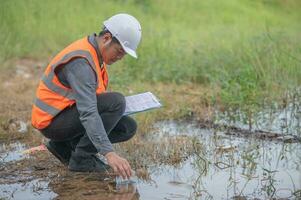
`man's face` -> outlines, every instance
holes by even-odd
[[[106,63],[110,65],[123,58],[126,53],[123,49],[121,45],[117,43],[113,42],[110,38],[104,43],[103,54],[102,52],[103,56],[102,54],[105,63]]]

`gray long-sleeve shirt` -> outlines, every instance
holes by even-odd
[[[72,88],[75,94],[76,106],[79,112],[80,116],[80,120],[85,129],[88,136],[93,143],[98,152],[104,155],[109,152],[114,151],[111,143],[109,140],[101,118],[98,112],[96,92],[97,82],[95,73],[89,64],[88,61],[83,58],[76,58],[70,62],[65,65],[62,69],[57,72],[57,75],[61,83],[66,86]],[[93,45],[97,52],[98,56],[101,62],[101,58],[96,40],[95,39],[95,34],[90,36],[89,37],[89,42]]]

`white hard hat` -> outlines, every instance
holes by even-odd
[[[141,27],[139,21],[134,17],[130,15],[126,14],[117,14],[104,21],[104,25],[118,41],[119,41],[125,52],[134,57],[137,58],[136,50],[139,43],[140,43],[141,37]]]

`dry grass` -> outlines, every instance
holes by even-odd
[[[154,140],[150,138],[150,134],[157,134],[152,131],[152,126],[155,121],[166,119],[185,118],[195,117],[201,119],[211,118],[210,109],[208,98],[210,98],[209,91],[197,85],[189,84],[178,86],[174,84],[168,84],[132,83],[125,88],[115,88],[116,91],[124,92],[126,96],[130,93],[136,93],[144,91],[152,91],[161,99],[164,107],[160,109],[146,113],[142,113],[135,115],[139,125],[136,136],[131,141],[116,145],[116,151],[128,159],[140,180],[151,182],[150,169],[153,166],[157,166],[166,164],[176,166],[181,164],[181,162],[189,158],[194,152],[193,146],[194,138],[186,136],[173,136],[160,138],[160,140]],[[30,59],[23,59],[9,62],[9,66],[2,70],[0,77],[1,82],[0,89],[0,94],[3,98],[0,99],[0,118],[1,122],[0,133],[0,142],[9,142],[13,140],[21,140],[30,146],[38,145],[42,142],[43,138],[37,131],[31,128],[30,123],[31,106],[34,98],[34,95],[39,78],[43,72],[45,63]],[[88,198],[107,199],[116,194],[114,183],[114,179],[104,182],[101,180],[101,176],[82,174],[75,174],[70,172],[63,166],[48,152],[38,152],[28,159],[6,163],[1,168],[1,176],[9,178],[0,179],[2,183],[6,183],[29,182],[34,179],[49,180],[49,187],[55,192],[65,199],[71,199],[75,196],[81,196],[82,200]],[[27,123],[27,131],[24,133],[18,133],[20,122]],[[123,199],[123,195],[131,195],[135,200],[137,193],[128,191],[127,192],[113,197],[115,198],[119,197]],[[16,177],[10,180],[9,176]]]
[[[2,98],[0,100],[0,140],[5,141],[5,140],[18,139],[40,140],[39,134],[31,128],[30,120],[31,108],[35,95],[35,91],[40,77],[48,61],[40,61],[28,58],[17,60],[7,61],[1,69],[0,78],[0,94]],[[179,85],[171,83],[166,84],[162,83],[158,83],[154,84],[150,83],[142,83],[134,82],[129,84],[126,88],[115,86],[114,91],[118,91],[123,93],[126,95],[146,91],[152,91],[163,102],[163,108],[145,113],[142,113],[135,115],[139,125],[138,128],[138,132],[142,135],[149,132],[151,125],[156,121],[166,119],[175,119],[193,117],[199,120],[206,120],[212,117],[210,102],[211,95],[209,90],[202,87],[202,86],[190,83]],[[18,131],[20,123],[24,122],[27,126],[27,134],[20,134]]]
[[[132,83],[125,88],[114,87],[114,91],[122,92],[127,95],[145,91],[152,91],[160,98],[164,106],[163,108],[145,113],[134,115],[138,122],[138,130],[136,135],[131,141],[116,145],[116,151],[128,159],[140,180],[152,182],[150,174],[150,167],[165,164],[178,165],[189,157],[194,151],[192,147],[193,138],[182,136],[177,136],[166,138],[162,138],[158,141],[154,141],[148,137],[152,130],[152,125],[155,121],[167,119],[194,117],[202,119],[210,117],[208,104],[209,92],[199,86],[191,84],[178,86],[175,84],[168,84]],[[43,72],[45,63],[36,60],[28,59],[8,61],[0,74],[0,94],[2,97],[0,100],[0,142],[5,142],[9,143],[13,140],[20,140],[30,146],[40,145],[44,138],[35,129],[31,128],[30,121],[31,108],[39,78]],[[12,183],[21,182],[29,182],[34,179],[50,180],[49,188],[65,199],[71,199],[75,196],[81,196],[83,200],[87,198],[108,199],[112,196],[123,198],[123,195],[130,195],[135,198],[138,193],[126,191],[128,192],[116,196],[115,186],[110,182],[99,181],[101,177],[92,175],[75,175],[66,169],[49,153],[45,152],[41,152],[28,159],[5,164],[1,175],[15,176]],[[25,123],[28,130],[24,133],[19,133],[20,123]],[[3,179],[2,183],[10,183],[11,179]],[[94,177],[95,180],[90,180],[89,178]]]

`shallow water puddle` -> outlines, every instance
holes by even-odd
[[[39,180],[38,180],[37,179],[32,181],[24,183],[4,184],[0,186],[0,192],[1,196],[0,197],[2,197],[6,199],[18,199],[23,200],[27,199],[34,200],[51,199],[58,195],[56,195],[56,194],[48,189],[48,182]]]
[[[259,111],[254,113],[250,116],[246,116],[246,112],[242,112],[241,110],[228,110],[223,113],[218,111],[216,113],[215,118],[215,123],[224,125],[237,127],[246,130],[250,129],[253,131],[258,130],[276,133],[290,135],[301,136],[301,88],[300,92],[296,94],[295,98],[291,102],[286,105],[278,105],[276,104],[272,106],[264,108]]]
[[[15,142],[17,143],[5,144],[0,144],[0,163],[2,163],[19,160],[25,158],[26,156],[27,155],[22,152],[26,149],[26,145],[19,142]]]
[[[183,186],[187,191],[180,193],[194,199],[200,198],[219,199],[229,199],[236,196],[265,199],[269,197],[284,198],[290,198],[295,197],[293,192],[296,196],[301,188],[301,172],[300,168],[301,162],[301,147],[300,143],[290,144],[279,142],[265,141],[253,139],[239,138],[226,135],[220,132],[215,133],[209,130],[197,128],[191,124],[180,124],[172,122],[165,122],[157,123],[156,127],[161,128],[157,135],[176,135],[181,134],[195,136],[202,145],[201,149],[197,150],[195,155],[188,160],[179,168],[165,167],[165,170],[161,170],[161,175],[152,175],[154,180],[162,185],[168,185],[169,182],[173,181],[181,183],[176,187],[173,185],[169,185],[169,192],[165,190],[165,198],[174,191],[179,191],[179,187],[183,190]],[[190,189],[185,186],[192,185]]]
[[[135,185],[135,190],[130,190],[131,186],[126,186],[122,194],[116,192],[116,187],[108,191],[108,186],[101,185],[101,180],[94,176],[82,179],[66,171],[62,174],[56,175],[64,178],[56,183],[38,179],[31,180],[24,183],[4,184],[0,185],[0,197],[7,199],[31,199],[75,198],[79,195],[84,199],[118,199],[122,200],[135,199],[228,199],[236,197],[252,199],[254,198],[265,199],[272,197],[277,199],[284,198],[299,198],[301,186],[301,147],[300,143],[287,143],[249,138],[237,137],[212,130],[199,128],[197,124],[171,121],[162,121],[155,124],[153,132],[148,134],[142,143],[142,148],[137,146],[137,163],[147,163],[147,179],[140,175]],[[19,154],[14,153],[2,158],[8,161],[23,158]],[[177,159],[177,156],[182,156],[181,151],[188,152],[182,159]],[[16,145],[17,153],[25,147]],[[153,160],[141,155],[153,155]],[[134,156],[132,151],[126,157]],[[151,153],[148,145],[152,145]],[[53,169],[46,167],[46,171]],[[166,162],[170,158],[172,162]],[[184,141],[188,146],[183,145]]]

